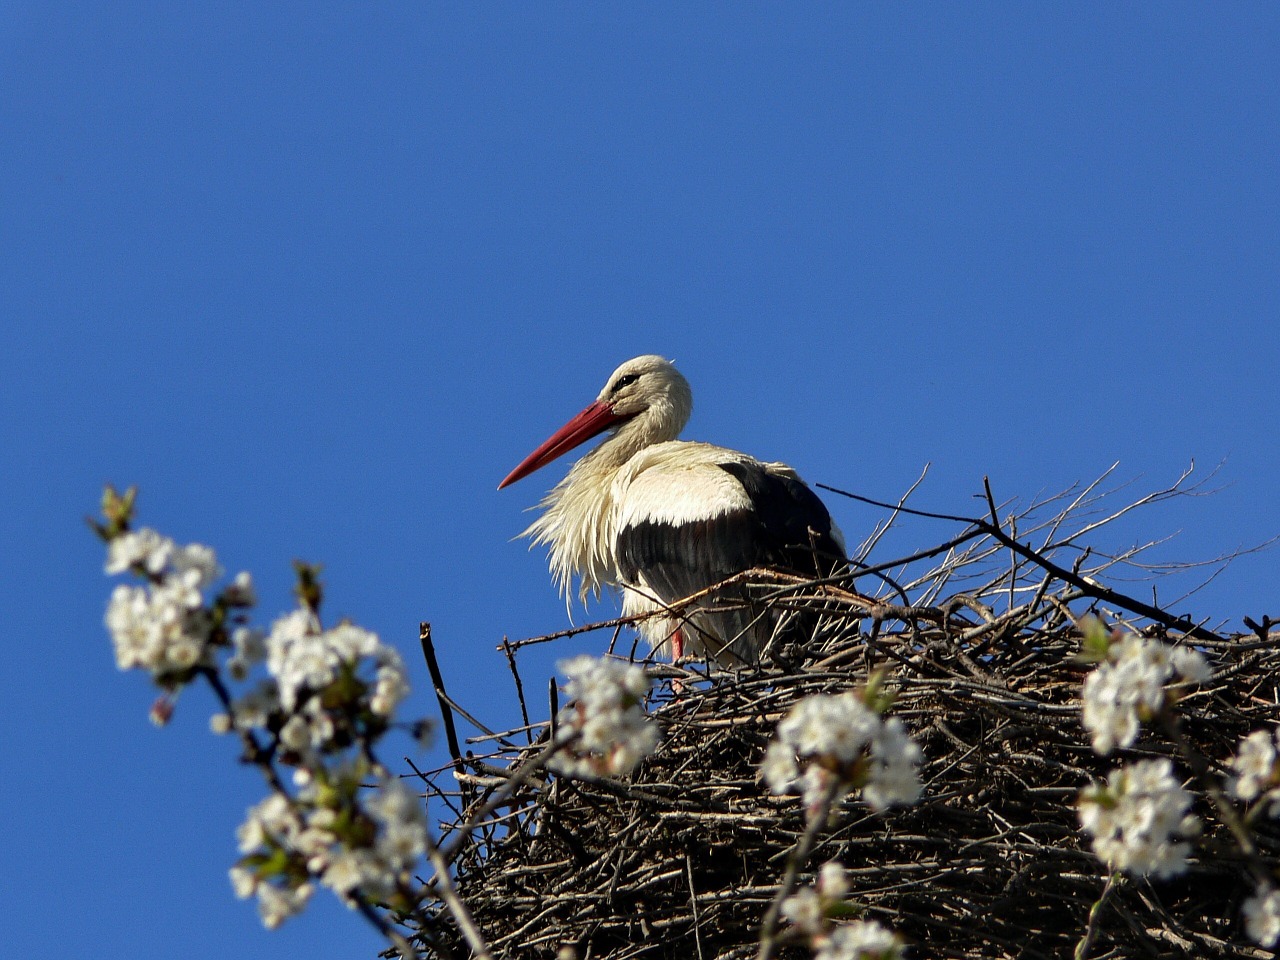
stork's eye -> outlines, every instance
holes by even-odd
[[[639,374],[629,374],[621,377],[617,380],[613,387],[613,392],[617,392],[622,389],[636,382],[639,378]]]

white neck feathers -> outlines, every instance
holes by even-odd
[[[615,551],[618,513],[613,479],[637,452],[652,444],[676,439],[692,411],[687,386],[683,391],[659,395],[646,409],[623,423],[606,440],[578,461],[540,503],[545,512],[522,533],[536,545],[549,545],[549,565],[558,589],[569,600],[572,580],[580,577],[578,597],[584,604],[589,593],[598,597],[603,586],[618,584]]]

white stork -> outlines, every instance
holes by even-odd
[[[615,370],[597,399],[540,445],[501,482],[501,490],[609,428],[613,434],[577,462],[540,504],[546,511],[521,535],[550,546],[550,566],[559,589],[568,597],[574,577],[580,580],[580,599],[608,584],[622,587],[624,616],[651,615],[638,626],[655,650],[669,645],[673,660],[688,654],[711,658],[726,666],[754,664],[778,627],[778,613],[752,608],[742,591],[708,598],[673,616],[663,615],[672,605],[745,569],[767,567],[820,578],[845,569],[844,539],[821,501],[786,464],[761,462],[741,452],[704,443],[675,440],[693,410],[689,384],[668,359],[647,354],[628,361]]]

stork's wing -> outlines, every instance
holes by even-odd
[[[842,538],[823,502],[788,467],[747,461],[726,463],[720,466],[739,481],[754,506],[763,565],[778,567],[804,575],[823,577],[831,575],[834,569],[845,566],[846,559]]]
[[[624,581],[645,588],[664,604],[673,603],[714,585],[743,570],[764,566],[813,577],[828,576],[845,565],[842,545],[826,507],[791,471],[739,456],[718,462],[659,465],[641,472],[630,484],[621,508],[616,547],[619,571]],[[728,646],[732,655],[752,663],[776,627],[775,617],[762,614],[741,589],[727,592],[689,613],[688,621],[705,635],[710,652]]]

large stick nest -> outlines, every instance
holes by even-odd
[[[1067,492],[1045,520],[1034,519],[1053,498],[1020,514],[1016,538],[1010,521],[972,520],[956,541],[886,564],[869,563],[878,535],[863,546],[854,581],[803,584],[755,570],[743,575],[763,602],[821,613],[812,642],[775,644],[758,668],[737,673],[651,664],[656,685],[650,708],[664,735],[657,752],[628,778],[587,780],[550,775],[538,760],[550,731],[544,722],[474,738],[452,765],[424,777],[444,830],[441,843],[465,911],[441,905],[416,937],[430,956],[471,957],[482,939],[494,957],[554,958],[564,946],[585,958],[743,958],[757,955],[761,924],[806,824],[799,798],[770,796],[758,766],[779,719],[806,695],[853,690],[882,667],[897,695],[891,713],[901,718],[924,751],[924,795],[917,806],[874,814],[853,795],[839,807],[802,867],[802,882],[830,859],[846,866],[855,905],[908,938],[919,957],[1062,958],[1081,948],[1087,957],[1271,957],[1248,942],[1239,919],[1242,900],[1254,892],[1237,846],[1195,780],[1188,743],[1218,779],[1244,734],[1280,720],[1280,636],[1265,619],[1252,634],[1226,636],[1102,586],[1103,575],[1140,564],[1146,544],[1106,556],[1080,547],[1081,537],[1134,507],[1186,491],[1180,482],[1116,511],[1101,510],[1095,487]],[[1077,623],[1087,611],[1172,643],[1192,643],[1211,659],[1215,679],[1179,703],[1182,748],[1158,729],[1146,729],[1133,749],[1100,759],[1080,723],[1081,638]],[[1075,803],[1079,791],[1122,761],[1168,755],[1199,797],[1196,812],[1206,824],[1188,874],[1166,883],[1130,878],[1113,884],[1097,910],[1108,876],[1079,829]],[[1273,865],[1280,856],[1280,832],[1263,822],[1256,838],[1259,854]],[[517,683],[516,645],[506,647]]]

